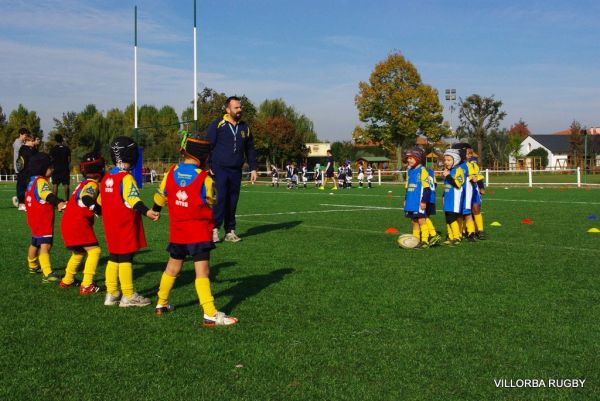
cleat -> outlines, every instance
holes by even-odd
[[[81,282],[75,279],[72,283],[68,284],[62,280],[61,279],[59,284],[60,288],[64,288],[77,287],[81,285]]]
[[[135,293],[130,297],[122,296],[119,305],[121,307],[142,307],[150,305],[151,301],[150,299],[142,296],[137,293]]]
[[[220,241],[219,234],[219,230],[218,228],[214,228],[213,231],[213,237],[212,241],[215,243],[221,242]]]
[[[211,317],[205,314],[204,313],[203,326],[208,327],[233,325],[238,323],[238,319],[234,317],[228,316],[222,312],[216,312],[215,316]]]
[[[56,282],[60,280],[60,278],[55,272],[51,272],[49,275],[45,276],[42,277],[42,283],[49,283]]]
[[[476,237],[474,233],[470,234],[466,237],[466,239],[469,243],[470,242],[476,242]]]
[[[18,199],[16,196],[13,196],[12,199],[12,203],[14,207],[18,208],[19,204]]]
[[[438,234],[436,234],[436,235],[430,238],[429,241],[429,246],[432,247],[440,244],[442,240],[441,236]]]
[[[26,211],[26,207],[25,204],[19,204],[18,206],[18,210],[21,211]]]
[[[101,288],[92,283],[91,285],[83,287],[85,286],[81,285],[79,291],[81,295],[87,295],[100,292],[101,290]]]
[[[413,248],[411,249],[420,250],[421,250],[429,248],[429,244],[421,241]]]
[[[226,242],[237,242],[241,241],[241,238],[236,235],[235,231],[231,230],[233,231],[231,231],[225,235],[224,240]]]
[[[321,186],[317,188],[320,190],[324,190],[324,188],[325,187]]]
[[[107,292],[106,297],[105,295],[104,305],[107,306],[111,306],[119,304],[119,303],[121,299],[121,293],[118,291],[116,295]]]
[[[481,231],[477,233],[476,236],[478,240],[486,240],[487,238],[487,237],[484,231]]]
[[[157,316],[161,316],[168,313],[173,311],[174,310],[174,306],[170,305],[165,305],[157,304],[155,308],[155,315]]]
[[[443,245],[447,246],[452,247],[459,245],[460,245],[461,241],[459,240],[454,239],[450,240],[447,240],[443,242]]]
[[[37,274],[42,272],[42,270],[40,266],[39,266],[32,268],[28,268],[28,272],[31,274]]]

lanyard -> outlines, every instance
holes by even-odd
[[[233,149],[234,154],[237,150],[237,139],[238,125],[235,126],[235,131],[234,128],[233,129],[232,124],[228,122],[228,125],[233,135],[234,144]]]

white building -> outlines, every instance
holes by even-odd
[[[546,170],[565,169],[568,167],[569,152],[569,141],[570,137],[566,135],[530,135],[521,142],[520,153],[523,157],[518,159],[511,156],[509,162],[512,169],[517,169],[536,168],[530,157],[529,159],[525,156],[533,150],[540,148],[545,149],[548,153],[548,163]]]

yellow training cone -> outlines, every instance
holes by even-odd
[[[502,224],[496,221],[495,221],[491,223],[490,226],[499,227],[503,226],[502,225]]]
[[[592,228],[587,231],[589,233],[600,233],[600,229],[596,228]]]

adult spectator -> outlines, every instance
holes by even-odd
[[[18,210],[25,211],[25,195],[30,178],[29,165],[29,161],[33,155],[39,153],[35,147],[35,139],[31,133],[28,130],[24,140],[23,146],[20,146],[17,164],[17,188]]]
[[[242,107],[240,98],[233,96],[227,99],[225,106],[226,113],[223,117],[212,122],[207,131],[207,138],[212,148],[212,165],[211,169],[214,175],[217,197],[217,201],[213,209],[215,224],[213,232],[213,242],[220,241],[219,230],[223,223],[226,234],[223,241],[232,242],[237,242],[241,240],[235,233],[236,223],[235,214],[240,192],[242,176],[242,166],[247,160],[251,174],[251,181],[255,182],[257,175],[257,162],[253,139],[247,124],[241,120],[242,116]]]
[[[71,152],[68,146],[64,144],[64,137],[60,134],[55,134],[55,140],[56,144],[52,148],[50,152],[50,156],[53,162],[54,170],[52,176],[53,189],[52,192],[56,197],[58,194],[58,188],[62,183],[65,195],[64,199],[68,199],[70,195],[70,172]]]
[[[13,143],[13,167],[16,175],[18,174],[20,165],[18,167],[19,157],[19,151],[22,145],[24,144],[25,138],[30,131],[26,128],[20,128],[18,132],[19,136],[15,140]],[[12,201],[14,206],[17,207],[19,206],[19,186],[17,180],[16,192],[18,196],[13,196]]]

